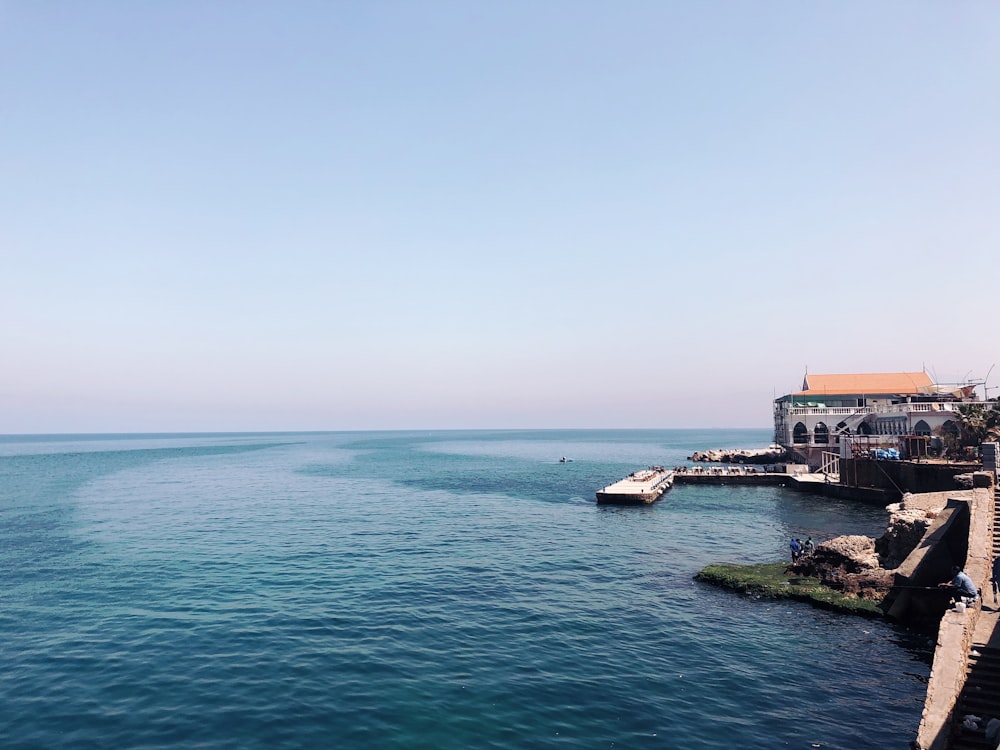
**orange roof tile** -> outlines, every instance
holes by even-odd
[[[926,393],[928,388],[934,385],[930,377],[924,372],[902,372],[896,373],[844,374],[806,374],[803,383],[803,390],[793,395],[819,395],[860,394],[867,395],[890,394],[911,394]]]

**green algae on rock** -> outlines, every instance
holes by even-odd
[[[818,578],[803,577],[789,572],[788,563],[777,562],[751,565],[717,564],[709,565],[695,576],[696,580],[754,596],[774,598],[786,598],[807,602],[820,608],[867,617],[883,617],[879,602],[844,593],[822,584]]]

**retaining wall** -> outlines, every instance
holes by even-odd
[[[945,464],[909,461],[860,459],[840,459],[840,482],[848,486],[855,487],[868,487],[905,492],[926,492],[947,491],[955,488],[954,476],[979,471],[982,465],[976,463],[962,464]]]

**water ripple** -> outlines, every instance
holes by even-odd
[[[883,522],[877,513],[772,489],[678,488],[653,508],[606,510],[587,500],[577,483],[601,486],[591,477],[624,474],[618,464],[590,465],[581,457],[599,455],[595,433],[585,433],[571,465],[550,465],[568,435],[534,439],[529,432],[507,446],[502,435],[448,437],[439,445],[425,435],[347,436],[311,436],[258,450],[206,451],[204,444],[131,458],[126,450],[66,454],[29,447],[45,479],[36,486],[16,460],[0,467],[18,480],[0,487],[6,515],[0,558],[7,588],[0,618],[4,665],[0,678],[0,733],[7,747],[254,748],[731,747],[905,748],[917,724],[927,670],[925,647],[883,623],[843,618],[798,604],[753,601],[695,583],[692,575],[708,561],[780,556],[790,527],[872,534]],[[686,435],[643,432],[641,440],[604,436],[610,453],[652,464],[650,452]]]

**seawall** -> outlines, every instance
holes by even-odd
[[[949,747],[955,718],[954,713],[967,678],[969,653],[974,637],[983,638],[983,633],[976,631],[983,616],[981,599],[978,604],[960,613],[951,609],[945,612],[940,621],[936,646],[922,716],[914,746],[918,750],[944,750]],[[916,552],[923,550],[926,557],[934,556],[933,567],[953,564],[962,565],[977,587],[989,592],[995,517],[995,486],[992,474],[981,472],[974,475],[974,486],[968,504],[968,532],[964,560],[957,556],[962,551],[946,543],[942,549],[933,544],[934,526],[930,529]],[[941,571],[941,580],[947,579],[947,572]],[[918,562],[918,568],[928,564]]]

